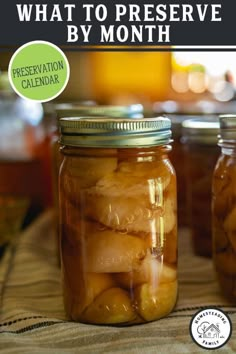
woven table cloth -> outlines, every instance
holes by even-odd
[[[0,263],[0,353],[8,354],[13,353],[20,354],[35,353],[39,354],[112,353],[146,354],[151,353],[169,354],[202,353],[207,350],[201,348],[194,343],[189,333],[189,327],[192,316],[203,307],[218,307],[228,314],[233,325],[233,330],[231,338],[226,345],[219,349],[212,351],[218,353],[236,353],[236,308],[235,304],[230,303],[221,295],[214,271],[211,259],[194,256],[191,248],[190,235],[188,229],[179,229],[179,264],[178,268],[179,288],[178,302],[174,311],[167,317],[151,323],[126,327],[118,327],[89,325],[71,322],[66,318],[63,307],[60,271],[56,251],[56,237],[54,217],[52,210],[43,214],[23,232],[17,237],[17,241],[5,253]]]

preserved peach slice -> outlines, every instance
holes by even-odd
[[[83,157],[75,156],[77,157],[71,157],[69,161],[63,163],[67,165],[63,167],[64,175],[63,177],[61,173],[60,179],[63,180],[63,185],[61,186],[68,197],[73,204],[78,204],[80,199],[80,195],[81,189],[87,188],[95,185],[98,180],[115,170],[117,166],[117,159],[114,157],[101,158]]]
[[[86,322],[92,323],[105,324],[114,324],[130,322],[134,321],[136,317],[136,313],[132,307],[131,301],[129,297],[127,292],[119,288],[112,288],[105,291],[97,297],[94,301],[84,312],[82,316],[82,320]]]
[[[177,296],[177,281],[173,281],[173,282],[158,284],[158,286],[154,288],[153,286],[147,283],[140,286],[136,288],[134,292],[135,300],[135,305],[140,316],[147,321],[155,320],[163,317],[169,314],[174,307],[176,302]]]
[[[126,273],[119,273],[116,275],[116,279],[121,286],[127,289],[137,286],[144,283],[149,283],[154,285],[154,286],[160,283],[172,282],[176,279],[177,275],[176,269],[175,269],[164,264],[159,261],[153,256],[149,252],[141,264],[140,267],[133,271]]]
[[[95,187],[87,189],[85,198],[87,207],[86,212],[89,217],[113,229],[129,232],[152,232],[153,223],[157,231],[162,227],[164,222],[165,232],[170,232],[174,226],[176,218],[176,208],[175,195],[168,197],[164,197],[164,191],[168,191],[171,178],[172,171],[168,163],[164,160],[152,165],[152,162],[142,163],[121,163],[116,171],[99,180]],[[176,189],[176,185],[173,181],[174,189]]]
[[[138,180],[143,180],[158,179],[163,185],[163,191],[168,186],[170,182],[171,174],[174,174],[174,170],[168,159],[161,159],[153,161],[127,161],[119,163],[118,166],[117,171],[125,176],[128,175],[131,180],[129,185],[136,184]]]
[[[71,160],[68,171],[71,175],[76,177],[83,181],[87,185],[93,185],[100,179],[110,173],[114,171],[117,167],[117,159],[113,157],[94,158],[92,157],[81,157],[77,156]]]
[[[97,194],[90,191],[88,195],[87,206],[87,215],[93,219],[111,228],[122,231],[131,232],[144,232],[148,233],[152,231],[159,232],[161,228],[166,234],[172,230],[176,222],[176,206],[173,200],[169,198],[160,202],[160,206],[151,205],[148,201],[149,197],[144,195],[137,198],[133,190],[134,197],[129,197],[130,191],[120,189],[120,196],[114,197],[109,197],[109,190],[105,190],[107,195]]]
[[[71,317],[75,320],[79,318],[84,310],[92,303],[97,296],[105,290],[111,288],[115,286],[115,284],[111,276],[108,274],[85,273],[82,278],[74,277],[74,282],[77,282],[77,285],[73,289],[77,288],[78,290],[76,293],[75,291],[69,292],[69,287],[65,291],[67,298],[67,302],[66,308],[70,308]]]
[[[128,272],[137,268],[145,257],[146,253],[146,246],[145,241],[138,237],[120,233],[109,230],[103,231],[92,231],[91,234],[88,234],[85,242],[85,252],[87,261],[86,264],[86,271],[100,273]]]
[[[97,186],[98,192],[105,195],[108,193],[103,193],[106,187],[109,191],[109,195],[112,197],[119,196],[119,190],[127,190],[127,196],[142,195],[149,195],[149,187],[150,189],[149,181],[155,182],[155,193],[159,192],[158,188],[164,191],[170,182],[172,173],[174,173],[173,169],[168,161],[164,160],[161,160],[157,163],[153,163],[149,162],[143,163],[135,162],[137,163],[120,163],[116,170],[109,174],[103,174],[104,178],[102,178],[98,181]]]

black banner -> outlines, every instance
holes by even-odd
[[[0,19],[0,44],[2,48],[8,46],[18,46],[33,40],[45,40],[61,46],[74,46],[78,49],[88,49],[92,46],[100,46],[96,49],[107,48],[113,46],[129,46],[134,49],[138,46],[148,46],[152,48],[160,45],[164,50],[172,46],[214,46],[236,46],[236,37],[234,30],[236,7],[236,0],[210,0],[181,1],[171,0],[167,1],[145,0],[134,0],[130,2],[126,0],[103,0],[99,2],[95,0],[80,0],[76,1],[62,0],[50,0],[44,1],[36,0],[9,0],[1,4]]]

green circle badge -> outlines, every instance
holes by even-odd
[[[54,99],[64,90],[69,80],[70,70],[68,61],[64,53],[55,45],[49,42],[43,41],[34,41],[25,44],[16,50],[12,57],[9,64],[8,74],[11,85],[18,95],[24,98],[37,101],[44,102]]]

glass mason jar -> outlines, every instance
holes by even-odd
[[[220,128],[219,145],[221,148],[221,154],[217,162],[213,176],[212,197],[212,214],[213,236],[213,255],[215,267],[222,290],[228,297],[234,300],[236,299],[236,115],[225,115],[220,117]]]
[[[208,118],[202,118],[190,119],[183,122],[183,133],[182,142],[184,143],[185,151],[185,167],[187,187],[187,203],[188,217],[192,235],[193,246],[195,254],[202,256],[212,256],[212,238],[211,215],[211,195],[212,177],[215,165],[220,152],[217,143],[217,137],[219,130],[219,123],[217,118]]]
[[[176,181],[175,172],[168,158],[170,149],[171,127],[169,118],[130,119],[90,118],[64,118],[60,120],[62,152],[64,157],[59,176],[61,258],[63,279],[65,311],[70,319],[86,323],[124,325],[148,322],[168,315],[175,306],[177,295],[177,232],[176,209]]]

